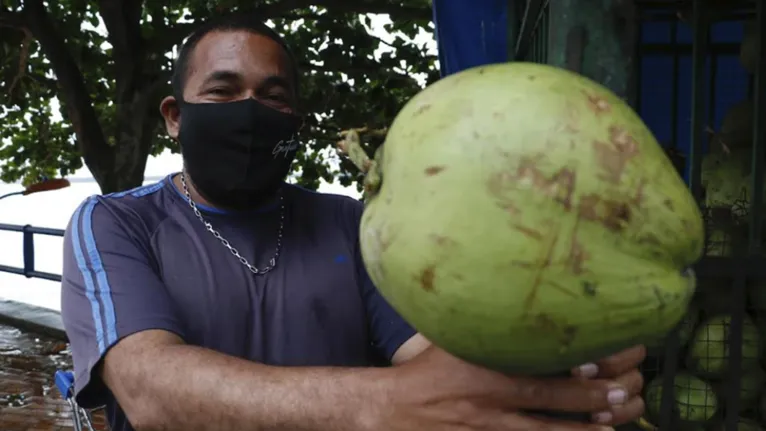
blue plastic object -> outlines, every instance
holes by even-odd
[[[68,399],[73,395],[74,381],[74,374],[70,371],[57,370],[59,371],[56,371],[54,380],[57,387],[62,396],[66,399]]]
[[[438,49],[441,76],[444,77],[477,66],[508,61],[508,0],[432,0],[432,10]]]

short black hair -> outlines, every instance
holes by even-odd
[[[298,95],[299,90],[298,67],[296,59],[284,40],[281,36],[251,13],[238,13],[217,17],[203,24],[190,34],[182,46],[175,62],[171,82],[174,97],[180,101],[183,97],[183,92],[188,74],[189,59],[199,41],[206,35],[215,31],[235,31],[239,30],[246,31],[269,38],[280,45],[283,49],[287,57],[294,91]]]

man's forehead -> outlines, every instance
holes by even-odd
[[[282,76],[287,75],[287,57],[282,46],[269,37],[246,30],[217,30],[209,33],[202,37],[193,50],[189,64],[190,75],[197,73],[205,75],[222,70],[234,71],[241,73],[256,72]]]

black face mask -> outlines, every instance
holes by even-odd
[[[194,103],[180,102],[181,120],[179,139],[186,170],[200,195],[214,204],[235,209],[249,209],[257,206],[272,198],[288,175],[291,164],[299,147],[299,142],[296,135],[302,122],[299,116],[278,111],[252,99],[223,103]]]

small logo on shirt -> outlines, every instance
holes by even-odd
[[[347,256],[342,254],[340,255],[336,255],[334,259],[334,262],[338,264],[346,263],[348,260]]]
[[[299,143],[293,135],[288,141],[281,140],[277,143],[272,151],[272,155],[276,158],[281,154],[286,158],[290,152],[294,151],[298,149]]]

